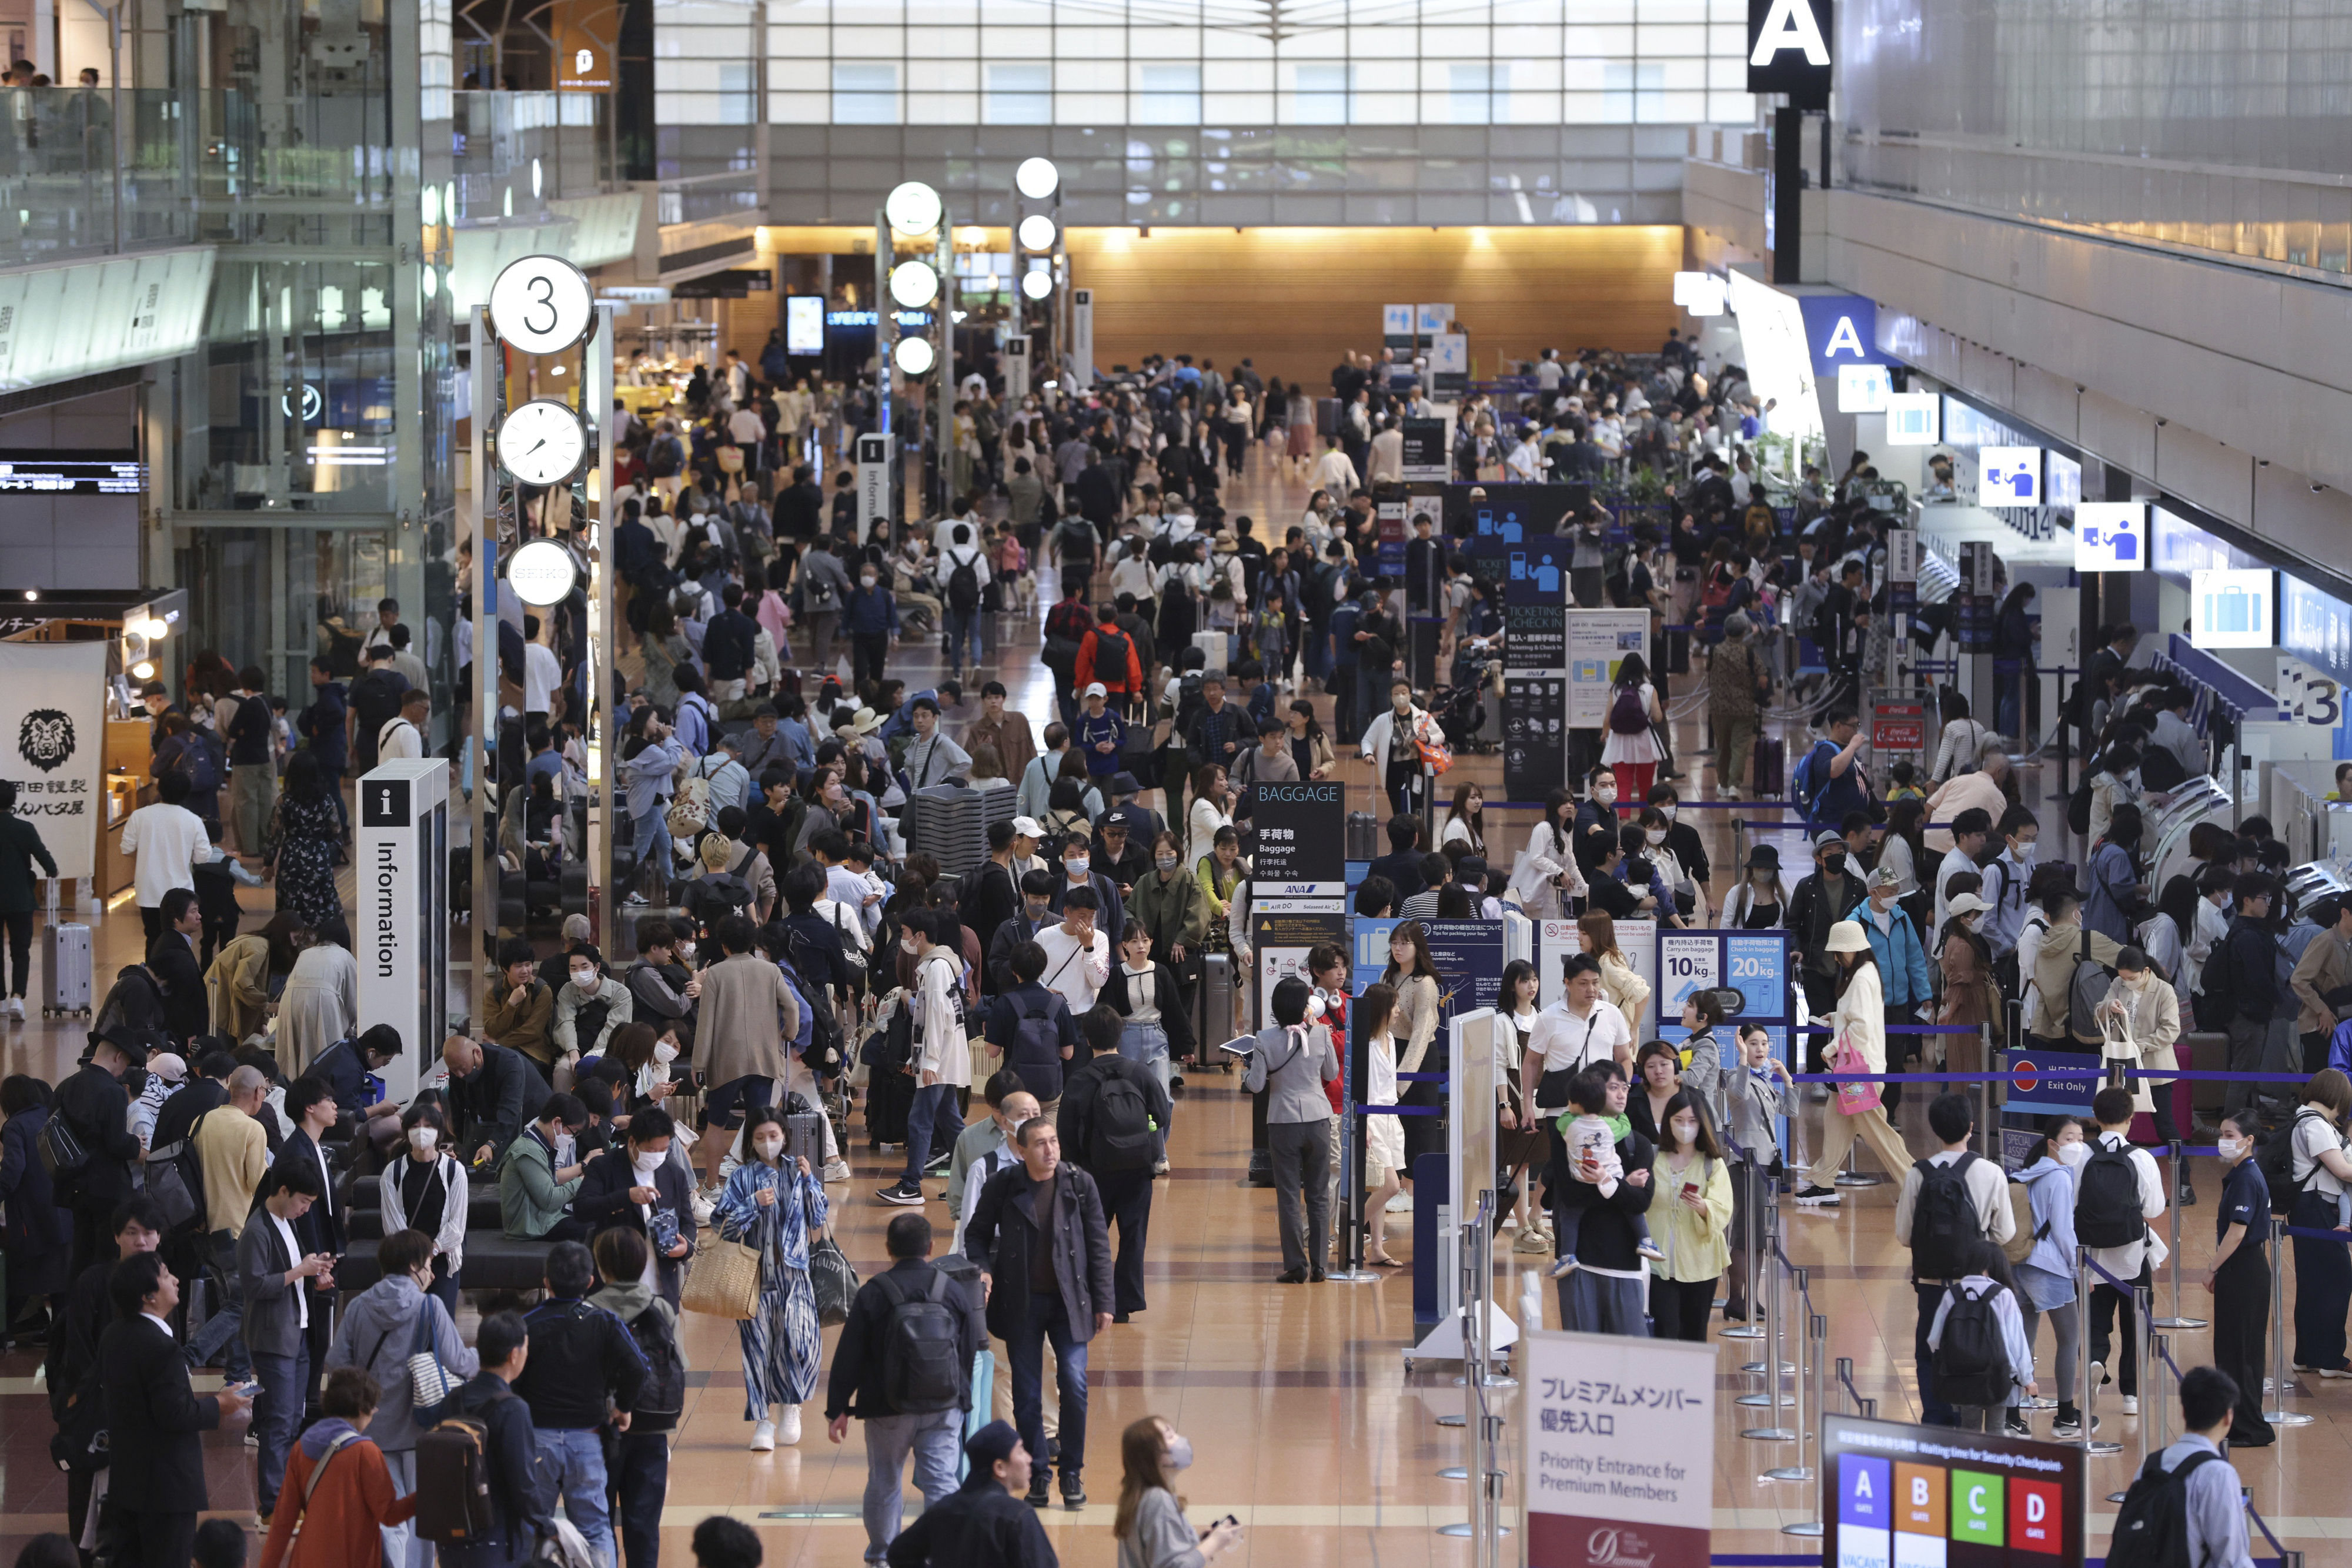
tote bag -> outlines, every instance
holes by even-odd
[[[761,1280],[761,1254],[758,1249],[713,1235],[706,1239],[698,1248],[682,1291],[681,1304],[684,1310],[740,1322],[750,1320],[757,1314]]]
[[[1841,1114],[1852,1116],[1882,1108],[1881,1085],[1874,1082],[1839,1082],[1836,1086],[1836,1106]],[[1829,1070],[1834,1074],[1868,1073],[1874,1070],[1844,1029],[1840,1030],[1828,1060]]]

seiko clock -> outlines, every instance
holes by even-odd
[[[552,486],[568,481],[580,470],[588,454],[588,434],[581,420],[571,407],[556,400],[538,399],[521,404],[509,412],[497,431],[497,456],[501,466],[517,480],[539,486]]]

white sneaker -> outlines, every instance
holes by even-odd
[[[845,1183],[852,1179],[852,1174],[845,1159],[837,1155],[824,1164],[821,1179],[824,1184]]]
[[[802,1411],[798,1405],[783,1405],[775,1407],[782,1413],[775,1426],[774,1437],[778,1444],[788,1447],[798,1445],[802,1437]]]
[[[708,1226],[711,1223],[711,1218],[714,1208],[714,1200],[712,1197],[698,1190],[689,1202],[698,1225]]]
[[[1384,1207],[1384,1212],[1391,1215],[1411,1213],[1412,1209],[1412,1200],[1410,1194],[1400,1193],[1388,1199]]]
[[[2129,1416],[2135,1416],[2138,1414],[2139,1406],[2138,1396],[2132,1395],[2123,1395],[2121,1398],[2121,1414]]]
[[[750,1450],[755,1452],[772,1452],[776,1446],[776,1429],[774,1422],[761,1420],[756,1424],[749,1445]]]
[[[27,1018],[24,999],[20,997],[12,997],[7,999],[7,1016],[13,1020],[22,1022]]]

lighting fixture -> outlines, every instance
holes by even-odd
[[[943,204],[938,193],[925,183],[912,181],[900,183],[887,197],[884,209],[886,219],[895,232],[909,235],[923,235],[937,230],[943,215]]]
[[[1043,269],[1027,272],[1022,278],[1022,291],[1031,300],[1043,301],[1052,293],[1053,280],[1050,273]]]
[[[1021,219],[1017,232],[1020,243],[1025,249],[1035,252],[1050,251],[1055,242],[1057,229],[1053,219],[1042,214],[1034,214]]]
[[[1032,157],[1025,160],[1017,167],[1014,177],[1016,188],[1023,196],[1032,200],[1043,200],[1052,195],[1058,187],[1058,170],[1051,161],[1043,157]]]
[[[889,288],[892,298],[902,308],[919,309],[928,307],[940,296],[940,283],[938,274],[929,264],[919,261],[906,261],[894,267],[889,276]]]
[[[894,350],[894,361],[899,371],[909,376],[920,376],[929,372],[937,360],[929,340],[919,337],[910,337],[899,340]]]

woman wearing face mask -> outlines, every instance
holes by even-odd
[[[1365,1116],[1365,1217],[1369,1228],[1365,1263],[1381,1269],[1404,1266],[1385,1251],[1387,1205],[1399,1195],[1405,1157],[1402,1118],[1384,1113]],[[1357,1001],[1357,1033],[1366,1051],[1365,1104],[1370,1107],[1399,1103],[1395,1041],[1392,1031],[1399,993],[1391,984],[1375,983]]]
[[[450,1141],[446,1117],[438,1106],[414,1103],[402,1119],[406,1157],[389,1161],[379,1179],[383,1226],[386,1236],[407,1228],[433,1239],[428,1276],[424,1285],[453,1317],[457,1311],[467,1221],[468,1183],[465,1166],[447,1151]]]
[[[625,1115],[650,1105],[660,1104],[685,1087],[689,1074],[677,1065],[682,1050],[672,1027],[665,1027],[657,1032],[653,1024],[634,1022],[614,1032],[608,1058],[625,1074],[620,1084]]]
[[[1531,963],[1515,959],[1505,967],[1496,1010],[1511,1026],[1509,1034],[1496,1034],[1497,1161],[1510,1175],[1513,1196],[1512,1218],[1519,1231],[1513,1250],[1525,1253],[1550,1253],[1553,1242],[1540,1223],[1540,1208],[1530,1205],[1527,1170],[1549,1158],[1549,1142],[1538,1118],[1531,1113],[1520,1072],[1539,1009],[1540,981]]]
[[[1118,1543],[1118,1568],[1202,1568],[1239,1542],[1243,1527],[1223,1520],[1203,1534],[1197,1534],[1184,1516],[1185,1500],[1172,1490],[1171,1479],[1193,1462],[1192,1444],[1162,1417],[1147,1416],[1126,1427],[1121,1438],[1123,1478],[1113,1527]]]
[[[1708,917],[1704,886],[1681,862],[1671,842],[1670,825],[1662,809],[1645,806],[1636,821],[1643,836],[1643,848],[1656,875],[1672,894],[1675,912],[1686,925],[1703,925]]]
[[[1186,869],[1181,842],[1173,831],[1161,831],[1153,839],[1151,869],[1139,877],[1127,912],[1130,923],[1150,932],[1155,954],[1160,955],[1188,987],[1198,974],[1199,959],[1210,921],[1210,903],[1196,879]]]
[[[1772,844],[1759,844],[1750,849],[1740,883],[1727,897],[1722,912],[1721,925],[1726,928],[1745,930],[1773,929],[1785,925],[1790,894],[1782,880],[1778,848]]]
[[[569,1087],[568,1073],[576,1071],[582,1058],[605,1052],[615,1031],[633,1021],[634,998],[626,984],[606,973],[600,952],[588,943],[573,943],[567,955],[567,983],[557,991],[552,1041],[557,1056],[558,1087]]]
[[[1361,744],[1360,755],[1373,764],[1373,777],[1380,781],[1394,813],[1412,813],[1417,810],[1416,802],[1428,775],[1415,738],[1431,716],[1415,704],[1411,685],[1400,677],[1391,683],[1389,706],[1367,727]],[[1377,672],[1360,672],[1360,679],[1377,680]]]
[[[1652,1176],[1656,1192],[1649,1213],[1653,1239],[1664,1259],[1652,1264],[1649,1301],[1655,1338],[1704,1342],[1717,1283],[1728,1266],[1733,1191],[1727,1163],[1698,1094],[1685,1090],[1674,1093],[1664,1105],[1659,1125],[1663,1134]]]
[[[2168,983],[2154,970],[2144,949],[2127,945],[2117,954],[2115,977],[2095,1014],[2101,1027],[2103,1059],[2128,1069],[2154,1070],[2179,1066],[2176,1045],[2182,1030],[2177,999]],[[2171,1078],[2131,1078],[2135,1113],[2153,1116],[2159,1145],[2181,1137],[2172,1112]],[[2179,1173],[2176,1201],[2193,1202],[2185,1169]]]
[[[808,1270],[810,1237],[827,1224],[826,1195],[803,1157],[784,1163],[785,1125],[779,1111],[763,1105],[748,1113],[743,1138],[753,1158],[732,1174],[713,1207],[712,1222],[723,1239],[757,1248],[761,1254],[761,1291],[756,1312],[739,1325],[746,1396],[746,1420],[755,1423],[750,1448],[756,1452],[795,1444],[802,1434],[800,1405],[815,1392],[822,1356],[821,1333]]]
[[[2030,1201],[2033,1247],[2013,1269],[2028,1344],[2036,1343],[2041,1317],[2048,1315],[2055,1336],[2054,1370],[2059,1409],[2053,1436],[2064,1440],[2082,1437],[2082,1416],[2074,1401],[2080,1360],[2081,1310],[2075,1287],[2077,1244],[2074,1220],[2079,1170],[2091,1152],[2083,1121],[2070,1115],[2058,1117],[2014,1178],[2025,1186]],[[2011,1411],[2012,1433],[2022,1424]]]
[[[2084,925],[2122,944],[2135,940],[2134,917],[2145,901],[2134,857],[2142,838],[2142,816],[2138,806],[2122,802],[2114,808],[2104,834],[2095,841],[2084,872]]]
[[[1519,892],[1525,913],[1533,920],[1566,918],[1570,900],[1585,897],[1589,891],[1574,851],[1577,800],[1570,789],[1555,789],[1547,799],[1544,819],[1531,831],[1527,845],[1513,870],[1511,885]]]
[[[895,597],[874,560],[863,559],[856,567],[856,584],[848,593],[842,608],[841,629],[853,643],[853,684],[881,680],[891,640],[901,631]]]
[[[665,812],[684,753],[675,738],[666,710],[651,706],[633,715],[626,727],[618,770],[635,834],[633,841],[638,883],[649,886],[657,882],[665,888],[674,867]],[[646,894],[634,886],[625,902],[635,906],[648,903]]]
[[[1949,897],[1948,921],[1941,934],[1937,956],[1943,985],[1943,1000],[1935,1021],[1949,1032],[1931,1039],[1927,1060],[1936,1061],[1935,1040],[1941,1041],[1941,1071],[1975,1072],[1986,1071],[1985,1028],[2001,1016],[2002,998],[1993,978],[1991,954],[1980,929],[1989,905],[1975,892],[1960,892]]]
[[[1659,812],[1666,836],[1662,842],[1688,881],[1691,904],[1684,910],[1695,925],[1706,924],[1712,868],[1705,844],[1692,819],[1681,818],[1679,794],[1672,784],[1660,782],[1649,789],[1646,804]]]

